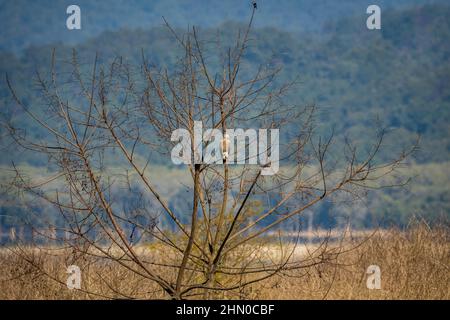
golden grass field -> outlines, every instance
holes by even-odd
[[[222,299],[400,299],[450,299],[450,235],[448,226],[430,227],[423,223],[416,224],[405,231],[393,230],[385,230],[375,233],[363,241],[349,241],[343,246],[344,251],[335,263],[302,269],[279,275],[246,288],[238,293],[223,293],[215,298]],[[147,283],[133,274],[106,264],[100,270],[98,266],[89,267],[83,272],[93,273],[83,279],[83,286],[100,294],[94,295],[74,290],[68,290],[64,283],[59,283],[54,279],[66,277],[64,268],[68,263],[68,258],[60,255],[50,258],[40,258],[37,252],[34,257],[47,274],[43,274],[34,267],[6,248],[0,251],[0,299],[102,299],[102,293],[110,297],[115,292],[127,292],[127,294],[116,294],[116,298],[125,298],[136,292],[147,292],[145,298],[164,298],[160,290],[151,283]],[[366,286],[367,275],[366,270],[369,265],[378,265],[381,270],[381,289],[370,290]]]

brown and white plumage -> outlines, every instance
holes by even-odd
[[[223,160],[225,161],[227,160],[229,156],[230,138],[228,134],[225,134],[221,142],[221,148]]]

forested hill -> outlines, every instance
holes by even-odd
[[[366,29],[364,20],[360,17],[346,18],[332,24],[328,22],[324,36],[317,38],[307,34],[299,35],[272,28],[258,28],[254,30],[252,43],[246,55],[246,63],[254,70],[259,64],[274,63],[283,67],[280,81],[299,77],[300,84],[294,94],[289,97],[293,103],[300,104],[314,103],[319,107],[320,123],[323,131],[333,127],[338,135],[370,136],[363,133],[379,118],[383,125],[395,130],[395,140],[398,145],[410,144],[417,136],[421,135],[421,149],[415,156],[420,163],[448,161],[450,152],[450,18],[450,6],[433,5],[413,9],[389,11],[383,14],[383,27],[381,31],[370,31]],[[125,57],[132,63],[140,64],[142,48],[151,63],[159,66],[170,65],[176,59],[177,51],[172,38],[164,28],[159,27],[146,30],[125,30],[104,33],[99,37],[83,42],[75,47],[83,63],[92,63],[97,51],[102,62],[119,55]],[[10,53],[0,53],[0,71],[3,76],[8,73],[18,91],[32,108],[40,109],[36,103],[33,79],[36,69],[48,70],[52,48],[56,47],[58,61],[70,60],[72,50],[71,46],[53,45],[29,47],[20,57]],[[1,112],[8,117],[20,111],[14,108],[4,79],[0,82]],[[229,21],[218,29],[230,31],[231,37],[240,25]],[[201,34],[207,39],[216,36],[216,29],[204,29]],[[28,117],[15,116],[20,121],[27,121]],[[2,157],[2,163],[11,161],[8,157]],[[60,68],[68,65],[60,62]],[[28,127],[33,133],[31,123]]]
[[[202,27],[214,27],[228,20],[243,21],[247,19],[251,5],[251,0],[185,0],[181,1],[173,0],[113,0],[103,1],[81,0],[74,1],[68,0],[39,0],[35,1],[23,0],[0,0],[0,25],[1,35],[0,50],[13,50],[17,52],[31,45],[39,45],[57,42],[72,43],[78,43],[108,30],[113,31],[123,28],[146,28],[162,25],[162,16],[169,19],[175,26],[182,27],[189,25],[196,25]],[[271,26],[282,30],[294,32],[307,32],[321,30],[324,23],[337,20],[343,17],[355,15],[364,15],[368,5],[373,3],[363,0],[258,0],[258,15],[255,21],[257,27]],[[435,3],[447,3],[447,0],[379,0],[374,3],[381,6],[383,10],[389,10],[395,8],[409,8],[419,5]],[[81,7],[82,19],[82,30],[75,32],[68,31],[65,26],[67,16],[66,9],[70,4],[76,4]]]
[[[299,78],[299,85],[287,102],[301,105],[315,103],[318,107],[319,129],[324,133],[334,128],[338,141],[347,135],[355,137],[363,144],[371,140],[370,130],[378,120],[392,132],[382,157],[390,158],[390,150],[410,144],[420,135],[420,147],[415,156],[416,163],[408,174],[414,178],[408,189],[385,190],[367,198],[367,208],[353,206],[340,215],[358,217],[352,221],[370,227],[380,217],[399,225],[407,223],[413,214],[428,218],[450,214],[450,203],[450,50],[450,4],[410,5],[429,1],[394,1],[397,8],[382,10],[382,30],[371,31],[366,28],[364,1],[300,1],[305,8],[314,8],[322,19],[316,19],[306,11],[305,19],[316,20],[309,25],[314,31],[289,30],[286,26],[302,21],[275,22],[269,19],[263,5],[258,9],[255,28],[252,33],[252,41],[245,57],[246,70],[256,69],[259,64],[271,63],[283,68],[280,81]],[[0,112],[3,117],[11,119],[27,129],[27,133],[44,138],[44,134],[13,102],[5,80],[6,73],[25,104],[42,116],[46,107],[38,103],[38,90],[34,81],[36,69],[48,72],[53,48],[56,49],[58,74],[67,74],[72,49],[77,50],[82,66],[91,66],[97,52],[100,64],[120,55],[131,64],[140,64],[142,49],[150,63],[159,66],[171,66],[178,56],[175,43],[164,27],[157,26],[161,20],[158,12],[158,23],[140,24],[136,15],[136,24],[128,23],[128,28],[122,29],[123,24],[107,19],[113,25],[101,24],[95,37],[80,36],[75,45],[54,42],[65,38],[50,28],[37,33],[30,31],[35,22],[14,24],[17,28],[3,28],[0,55]],[[219,12],[224,4],[218,5],[217,17],[230,20],[217,26],[211,21],[220,19],[204,13],[210,5],[196,7],[206,19],[199,30],[203,38],[212,39],[218,34],[217,27],[225,41],[235,35],[249,12],[247,6],[236,16]],[[17,155],[14,149],[6,149],[2,139],[0,164],[3,168],[9,166],[12,160],[28,165],[37,172],[46,165],[47,159],[24,153]],[[336,220],[335,208],[325,202],[317,211],[317,223],[331,227]],[[189,19],[180,18],[181,7],[163,15],[186,31],[187,24],[197,23],[195,13]],[[0,197],[0,214],[11,213],[16,217],[18,210],[15,204],[9,204]],[[1,4],[2,25],[13,18],[6,14],[17,2],[9,1]],[[171,1],[147,1],[147,10],[161,6],[168,8]],[[281,15],[297,2],[284,0],[289,4],[273,14]],[[324,10],[322,16],[319,9],[336,3],[336,11]],[[37,15],[41,12],[36,2],[30,3],[28,10],[33,7]],[[337,4],[354,8],[344,14]],[[154,159],[158,165],[168,164],[166,159]],[[187,203],[181,195],[177,195],[174,201]],[[0,224],[9,225],[13,223],[0,218]],[[93,6],[101,6],[99,1],[88,1]],[[289,132],[290,126],[282,128],[282,134]],[[193,10],[186,0],[185,10]],[[123,16],[133,16],[130,8]],[[269,9],[274,2],[264,1]],[[58,1],[54,7],[63,6]],[[47,44],[37,44],[44,39]],[[335,18],[326,19],[327,15]]]

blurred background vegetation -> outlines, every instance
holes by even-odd
[[[350,221],[353,226],[370,228],[391,225],[404,226],[414,216],[422,217],[430,223],[450,217],[450,5],[448,1],[402,0],[392,1],[332,0],[278,1],[260,0],[252,36],[252,43],[245,55],[246,72],[254,70],[261,64],[271,64],[282,67],[279,82],[298,79],[297,89],[286,97],[286,102],[301,105],[315,104],[318,108],[317,130],[320,135],[334,130],[338,143],[335,152],[339,152],[345,138],[350,136],[363,146],[374,136],[369,134],[379,123],[388,128],[388,147],[381,156],[381,160],[390,158],[392,152],[413,143],[420,136],[419,149],[402,172],[412,180],[406,187],[381,190],[369,194],[363,202],[338,206],[326,202],[314,208],[314,224],[319,227],[338,227]],[[27,134],[42,138],[44,134],[13,102],[5,80],[7,73],[25,104],[39,114],[45,114],[45,107],[39,103],[39,93],[33,80],[37,70],[49,71],[52,49],[56,48],[58,73],[63,74],[70,71],[69,61],[75,48],[83,65],[89,66],[98,52],[100,65],[122,55],[129,63],[139,65],[143,51],[151,64],[171,68],[177,58],[178,50],[167,29],[163,27],[162,15],[181,32],[189,26],[198,26],[204,39],[214,39],[218,33],[225,44],[232,39],[249,17],[251,2],[237,0],[227,1],[128,0],[98,1],[78,0],[82,17],[82,30],[68,31],[65,26],[67,6],[73,1],[6,1],[0,1],[0,114],[5,119],[11,119],[27,129]],[[187,180],[185,173],[170,165],[170,157],[154,155],[153,160],[158,167],[153,177],[164,190],[172,206],[182,210],[190,203],[179,183]],[[0,173],[2,182],[7,180],[12,160],[35,174],[51,170],[47,165],[47,159],[9,147],[4,129],[0,127],[1,141]],[[28,210],[15,195],[2,193],[0,199],[0,227],[7,229],[24,217],[30,218]],[[366,6],[376,3],[382,8],[382,30],[370,31],[366,28]],[[58,219],[50,208],[36,204],[37,213]],[[109,158],[110,167],[120,167],[120,163]],[[290,127],[283,127],[280,135],[288,135]],[[120,199],[125,203],[132,199]]]

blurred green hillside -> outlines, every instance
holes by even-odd
[[[174,26],[185,28],[189,25],[194,25],[202,27],[214,27],[226,21],[246,21],[251,5],[251,0],[109,0],[79,0],[75,1],[67,0],[38,0],[34,1],[24,0],[0,0],[0,29],[1,35],[0,50],[19,52],[22,49],[34,45],[48,44],[57,42],[72,43],[78,43],[99,35],[105,31],[114,31],[122,29],[148,28],[162,25],[162,16],[168,18]],[[379,0],[373,3],[363,0],[258,0],[258,15],[255,21],[256,27],[274,27],[284,31],[297,32],[321,31],[326,22],[334,21],[343,17],[358,15],[364,15],[369,4],[377,4],[384,10],[399,8],[408,8],[420,5],[436,3],[446,4],[448,0]],[[81,8],[82,18],[82,30],[75,32],[68,31],[65,26],[67,16],[66,9],[71,4],[76,4]]]
[[[449,160],[450,146],[450,38],[450,6],[426,6],[421,8],[386,12],[383,16],[383,27],[381,31],[368,31],[360,18],[348,18],[327,26],[327,33],[322,37],[317,38],[308,34],[298,35],[272,28],[254,29],[253,41],[246,54],[244,63],[248,72],[254,71],[260,64],[270,64],[282,67],[279,83],[298,78],[299,83],[294,93],[290,94],[288,102],[299,105],[316,104],[319,109],[319,123],[324,133],[332,127],[339,136],[349,135],[359,137],[379,119],[383,125],[394,131],[396,145],[405,145],[412,142],[417,136],[421,136],[421,150],[415,155],[418,162],[440,162]],[[176,60],[179,53],[173,38],[164,27],[147,30],[126,30],[104,33],[100,36],[75,46],[54,45],[29,47],[19,56],[9,53],[0,53],[0,72],[3,76],[7,73],[26,103],[37,112],[44,109],[36,103],[39,94],[32,80],[37,70],[48,73],[52,50],[56,48],[58,72],[62,74],[69,72],[73,48],[78,52],[80,64],[91,65],[97,52],[101,63],[105,63],[120,55],[131,64],[137,65],[142,62],[142,49],[151,65],[170,67]],[[7,117],[15,116],[18,121],[29,121],[20,115],[20,109],[14,107],[6,82],[2,80],[0,84],[0,96],[3,114]],[[231,41],[241,24],[228,22],[220,26],[224,43]],[[215,28],[201,30],[203,38],[207,40],[215,39],[217,32]],[[39,134],[30,124],[26,123],[32,134]],[[9,158],[2,158],[3,163],[9,162]]]
[[[327,134],[333,129],[341,143],[345,137],[352,137],[362,144],[370,142],[371,132],[378,120],[389,129],[388,147],[381,156],[381,160],[390,158],[392,153],[404,146],[410,145],[420,136],[419,150],[410,161],[414,165],[404,174],[413,177],[409,187],[372,194],[362,207],[335,210],[329,203],[318,208],[318,223],[329,225],[337,224],[350,215],[360,227],[380,223],[406,224],[412,214],[431,219],[450,215],[450,6],[443,1],[396,1],[386,6],[382,14],[382,31],[366,30],[365,1],[304,1],[297,5],[295,1],[261,1],[251,42],[244,61],[247,71],[255,70],[260,64],[270,64],[283,67],[279,82],[298,78],[299,84],[295,91],[288,96],[286,102],[300,105],[315,104],[318,108],[318,133]],[[65,32],[50,28],[38,33],[30,32],[40,26],[42,20],[29,20],[30,9],[37,15],[64,7],[66,2],[58,2],[52,10],[31,2],[20,15],[14,15],[20,4],[19,0],[13,4],[2,2],[0,19],[3,24],[13,23],[17,28],[3,28],[0,57],[0,100],[2,116],[26,128],[29,134],[42,138],[44,134],[14,104],[3,77],[7,73],[26,105],[42,115],[46,110],[38,102],[39,93],[33,82],[36,69],[48,72],[52,49],[56,48],[58,73],[67,74],[73,48],[77,51],[83,65],[92,64],[95,54],[99,55],[101,64],[121,55],[131,64],[140,64],[142,49],[151,64],[171,68],[180,53],[166,28],[160,27],[162,14],[181,31],[188,25],[199,23],[202,36],[205,40],[214,39],[219,32],[225,44],[233,38],[249,13],[248,6],[239,5],[237,1],[217,3],[215,8],[203,1],[194,2],[154,1],[114,1],[118,4],[108,11],[109,2],[79,2],[85,11],[93,10],[99,13],[97,18],[87,17],[86,26],[90,35],[79,34],[72,39],[65,39]],[[5,167],[14,160],[35,168],[45,167],[46,159],[8,148],[4,139],[0,163]],[[155,157],[154,162],[160,166],[167,165],[167,158]],[[46,21],[53,26],[56,18],[50,13]],[[15,207],[8,204],[1,210],[11,212]],[[116,11],[126,7],[120,20]],[[288,133],[293,127],[285,127],[281,132]],[[442,4],[418,5],[431,2]],[[267,19],[273,13],[275,19]],[[337,152],[342,144],[336,144]],[[62,40],[66,43],[54,43]]]

